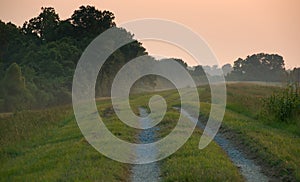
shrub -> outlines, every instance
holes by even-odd
[[[18,64],[14,63],[12,64],[11,64],[7,70],[4,78],[2,84],[3,87],[2,90],[4,97],[3,110],[5,111],[9,111],[22,110],[22,109],[30,107],[32,98],[32,96],[27,88],[26,89],[25,83],[25,79],[22,75],[21,69]]]
[[[262,116],[269,121],[278,121],[287,123],[293,119],[295,117],[300,114],[300,92],[299,85],[297,84],[291,84],[281,91],[277,93],[272,94],[270,97],[263,99],[263,105]]]

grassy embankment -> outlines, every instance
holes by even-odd
[[[87,143],[83,137],[77,125],[70,107],[62,107],[39,111],[30,111],[17,113],[11,116],[5,116],[0,119],[1,137],[0,163],[1,163],[0,175],[2,181],[12,180],[63,181],[67,180],[84,181],[129,181],[131,165],[119,163],[107,158],[100,154]],[[241,176],[222,150],[215,144],[210,145],[206,150],[199,151],[197,147],[197,143],[200,136],[200,131],[196,130],[191,139],[177,152],[165,160],[161,161],[163,180],[197,180],[214,179],[218,180],[225,179],[241,180]],[[111,108],[110,102],[103,100],[98,102],[99,110],[108,128],[117,136],[121,138],[132,142],[136,140],[136,135],[139,131],[128,127],[119,121]],[[165,135],[173,128],[176,123],[174,119],[179,116],[177,111],[172,110],[170,104],[167,115],[160,125],[161,129],[161,136]],[[132,107],[137,113],[137,106],[142,106],[147,107],[148,98],[152,95],[150,94],[144,95],[135,95],[132,99]],[[164,95],[168,95],[167,91]],[[222,163],[222,167],[218,166]]]
[[[239,143],[246,147],[249,151],[249,153],[255,154],[255,156],[260,158],[262,163],[263,163],[270,168],[272,168],[275,175],[279,176],[284,180],[300,180],[300,118],[294,118],[294,121],[289,124],[276,122],[269,122],[267,123],[261,120],[259,116],[261,107],[261,99],[270,95],[274,92],[281,90],[277,87],[271,87],[246,84],[234,84],[228,85],[227,89],[228,101],[226,113],[224,118],[223,125],[226,129],[233,131],[235,138],[239,138]],[[203,109],[203,114],[207,114],[208,110]]]
[[[184,145],[180,149],[170,156],[160,162],[161,170],[162,181],[244,181],[238,170],[233,164],[227,156],[225,152],[213,141],[208,147],[203,150],[198,150],[199,140],[203,131],[196,128],[192,135]],[[162,138],[170,133],[177,123],[179,116],[179,112],[171,107],[178,104],[178,93],[175,91],[163,91],[157,93],[165,98],[168,106],[167,112],[163,120],[158,124],[159,130],[157,138]],[[135,98],[138,98],[136,104],[146,107],[151,94],[145,95],[135,95]],[[191,122],[187,118],[185,122]]]
[[[271,86],[266,86],[251,84],[227,84],[227,104],[225,116],[222,125],[222,131],[247,153],[254,158],[265,167],[265,172],[278,177],[282,180],[300,180],[300,118],[295,118],[290,123],[266,122],[262,121],[259,117],[262,103],[261,99],[269,96],[274,92],[278,91],[282,88]],[[209,88],[208,86],[199,89],[201,104],[200,115],[207,117],[210,111],[209,94]],[[174,103],[177,104],[175,100],[177,99],[174,96]]]
[[[107,158],[99,153],[91,146],[86,142],[79,129],[75,120],[71,107],[61,107],[57,108],[34,112],[24,112],[18,113],[10,117],[5,117],[0,119],[0,132],[1,138],[0,142],[1,146],[0,153],[0,181],[94,181],[128,181],[130,174],[130,166],[125,164],[119,163]],[[108,128],[113,128],[113,133],[130,141],[134,140],[133,132],[130,128],[126,128],[115,118],[117,117],[106,112],[105,122]],[[109,108],[110,104],[106,101],[102,101],[100,105],[104,108]],[[100,113],[104,114],[104,110],[101,108]]]
[[[6,116],[0,119],[0,132],[1,138],[0,161],[1,165],[0,172],[1,180],[5,181],[10,180],[67,180],[93,181],[97,180],[110,181],[126,181],[130,179],[130,171],[131,165],[118,163],[100,154],[85,141],[75,121],[71,108],[67,107],[62,107],[42,111],[18,113],[10,117]],[[249,153],[253,153],[265,163],[277,171],[280,176],[292,177],[298,180],[300,179],[300,151],[299,124],[276,124],[264,123],[258,120],[258,113],[260,105],[260,98],[267,96],[273,91],[280,88],[253,85],[249,84],[229,84],[228,89],[228,103],[223,125],[224,130],[230,130],[234,138],[239,138],[239,144],[249,149]],[[208,180],[242,180],[241,176],[222,150],[213,142],[203,150],[198,150],[198,144],[201,134],[201,130],[196,130],[192,136],[185,145],[174,154],[160,162],[163,180],[167,181]],[[107,101],[100,101],[98,105],[107,127],[120,138],[130,141],[134,141],[138,131],[128,127],[119,121],[116,116],[111,110],[111,104]],[[158,137],[165,136],[171,131],[178,116],[178,112],[172,109],[172,105],[178,105],[178,97],[176,92],[168,91],[159,93],[166,98],[169,105],[167,115],[160,124],[161,129]],[[210,107],[209,100],[209,87],[203,87],[199,89],[201,101],[201,113],[207,116]],[[132,96],[132,108],[136,111],[137,106],[145,106],[151,94]]]
[[[176,152],[161,162],[161,169],[162,173],[163,181],[244,181],[238,170],[231,162],[224,151],[213,141],[209,146],[202,150],[199,150],[198,146],[202,131],[196,128],[192,135],[184,145]],[[166,135],[172,128],[173,122],[176,121],[179,116],[178,111],[170,109],[164,119],[165,124],[161,126],[160,135]]]

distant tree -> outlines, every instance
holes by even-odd
[[[243,74],[243,67],[242,69],[244,62],[244,60],[240,58],[238,58],[238,60],[234,62],[234,64],[233,68],[235,73]]]
[[[184,67],[186,70],[188,66],[186,62],[185,63],[182,59],[176,58],[171,58],[174,60]]]
[[[1,78],[3,78],[5,73],[4,70],[3,61],[0,59],[0,80],[3,80]]]
[[[41,8],[42,12],[38,15],[40,16],[33,18],[29,20],[29,22],[26,21],[23,25],[22,29],[23,33],[27,34],[28,35],[35,35],[39,37],[44,41],[50,41],[55,40],[55,36],[56,30],[60,22],[58,14],[57,15],[53,7],[43,7]]]
[[[227,74],[229,74],[233,69],[231,65],[232,64],[226,64],[222,66],[222,70],[224,75],[227,76]]]
[[[113,13],[105,10],[101,12],[92,6],[81,6],[71,17],[65,20],[61,20],[53,8],[49,7],[42,8],[38,16],[31,19],[23,24],[22,28],[9,23],[0,22],[0,62],[0,75],[2,76],[0,80],[0,104],[3,105],[4,97],[7,105],[7,109],[12,109],[13,106],[21,107],[20,103],[25,103],[28,93],[34,95],[34,108],[43,108],[52,105],[70,102],[73,75],[77,63],[82,53],[91,41],[102,32],[112,27],[115,27],[114,17]],[[110,55],[100,70],[96,89],[102,92],[97,92],[97,96],[109,95],[111,84],[115,75],[122,66],[134,58],[148,54],[140,42],[134,39],[132,34],[121,28],[117,28],[121,32],[116,39],[118,41],[127,39],[132,42],[121,47]],[[12,76],[4,76],[13,72],[21,78],[26,77],[26,85],[25,90],[13,94],[13,88],[19,87],[11,87],[8,80]],[[143,85],[147,84],[147,89],[154,85],[154,77],[142,79],[141,84]],[[22,72],[15,69],[16,65],[12,64],[14,62],[22,67]],[[21,82],[15,81],[11,81],[15,84]],[[110,41],[113,46],[116,42]],[[21,93],[26,93],[21,97]],[[19,103],[15,104],[8,105],[11,103]]]
[[[30,95],[28,91],[25,86],[25,80],[23,76],[22,75],[20,67],[15,63],[13,63],[7,70],[5,76],[3,80],[4,103],[4,108],[8,111],[12,111],[16,109],[20,109],[30,102],[28,99],[29,99]]]
[[[300,67],[296,68],[296,66],[290,73],[292,83],[293,82],[295,82],[299,84],[300,86]]]
[[[204,65],[206,66],[202,66],[206,73],[211,76],[218,76],[222,75],[222,71],[221,68],[218,67],[218,65],[214,65],[210,66],[208,65]]]
[[[7,70],[4,79],[4,84],[5,92],[12,95],[17,94],[21,92],[25,89],[25,80],[23,76],[22,75],[20,67],[15,63],[13,63]]]
[[[125,30],[125,29],[118,28],[119,34],[122,36],[117,38],[122,39],[132,40],[132,42],[121,47],[113,53],[110,55],[101,68],[97,81],[96,90],[96,96],[108,96],[110,95],[110,91],[113,80],[118,71],[128,62],[135,58],[140,56],[147,55],[147,53],[145,49],[142,45],[141,43],[136,40],[133,39],[133,35]],[[147,80],[153,82],[152,78]],[[114,44],[114,41],[110,43]],[[149,84],[153,84],[151,83],[149,82]],[[152,59],[147,59],[150,60]]]
[[[74,25],[71,24],[70,19],[68,19],[66,20],[60,21],[60,22],[57,28],[56,29],[56,33],[55,31],[56,36],[56,40],[57,40],[68,37],[76,38],[75,35],[76,37],[74,30],[75,29]]]
[[[95,8],[96,7],[90,6],[82,6],[78,9],[80,10],[75,10],[75,11],[71,17],[71,22],[75,27],[77,31],[77,35],[81,37],[84,36],[90,36],[94,37],[94,36],[99,34],[111,27],[115,26],[115,25],[114,21],[115,17],[113,13],[109,11],[100,11]]]
[[[3,83],[2,82],[5,74],[3,66],[3,62],[0,58],[0,98],[3,98]],[[1,107],[1,102],[0,104],[0,109]]]
[[[7,27],[5,23],[0,20],[0,44],[1,42],[0,47],[0,59],[3,59],[3,57],[7,48],[9,40],[9,36],[7,35],[9,32],[8,30],[7,32]]]
[[[282,81],[282,79],[285,75],[284,61],[282,56],[275,54],[271,54],[259,53],[261,54],[256,54],[249,56],[244,60],[240,58],[236,61],[234,63],[233,70],[231,74],[227,77],[233,79],[237,80],[258,81]]]
[[[188,67],[187,63],[182,60],[183,59],[175,58],[165,58],[167,59],[162,59],[159,61],[175,61],[185,68],[186,70]]]
[[[20,29],[15,25],[9,22],[10,23],[5,23],[0,20],[0,59],[3,60],[3,65],[4,69],[7,69],[15,60],[19,61],[16,63],[20,63],[22,56],[23,51],[25,47],[26,42],[25,38],[21,33]]]
[[[196,66],[195,67],[194,65],[193,70],[189,70],[190,73],[194,80],[196,84],[196,85],[200,85],[207,84],[208,83],[207,76],[204,70],[203,66],[199,65]]]
[[[198,65],[194,67],[194,72],[193,70],[192,75],[197,76],[206,76],[206,75],[202,66],[200,65]]]

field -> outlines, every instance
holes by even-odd
[[[27,181],[31,180],[40,181],[131,181],[133,165],[116,162],[98,153],[83,137],[76,123],[71,106],[63,106],[39,111],[24,111],[11,114],[3,114],[0,118],[0,155],[0,181]],[[266,175],[285,181],[300,181],[300,117],[293,124],[275,123],[268,123],[260,120],[261,99],[270,95],[275,91],[280,91],[280,87],[251,84],[233,83],[227,85],[227,105],[224,120],[220,131],[248,156],[256,161],[262,168]],[[232,163],[228,156],[217,143],[211,142],[206,149],[199,150],[198,145],[202,130],[197,128],[187,142],[174,154],[159,162],[162,181],[245,181],[244,177],[240,173],[239,168]],[[138,143],[137,135],[142,131],[127,126],[118,119],[112,108],[109,98],[97,101],[98,110],[108,129],[115,135],[124,140]],[[176,124],[179,114],[173,107],[180,105],[177,91],[162,91],[154,94],[159,94],[165,98],[168,104],[167,114],[158,126],[160,129],[157,133],[157,140],[169,134]],[[210,110],[210,95],[208,86],[202,86],[198,88],[201,103],[200,120],[206,120]],[[138,115],[138,107],[147,107],[148,100],[154,93],[131,95],[131,106]]]

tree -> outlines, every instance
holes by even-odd
[[[23,76],[22,75],[20,67],[15,63],[14,63],[10,65],[11,66],[7,69],[3,82],[4,102],[4,108],[8,111],[12,111],[16,109],[20,109],[30,102],[29,99],[30,95],[28,91],[25,86],[25,80]]]
[[[70,102],[70,96],[74,71],[81,54],[89,43],[97,36],[104,31],[115,26],[114,19],[114,14],[106,10],[100,11],[92,6],[81,6],[71,17],[65,20],[60,20],[58,15],[53,8],[49,7],[43,8],[37,17],[32,18],[24,24],[22,28],[16,26],[10,23],[5,23],[0,21],[0,62],[0,75],[2,75],[0,86],[0,102],[5,98],[7,104],[16,103],[6,107],[12,110],[14,105],[19,107],[27,97],[24,96],[20,93],[32,93],[35,100],[40,102],[34,102],[34,108],[38,108]],[[110,88],[114,77],[121,67],[129,61],[136,57],[148,54],[140,42],[134,39],[132,34],[121,28],[115,28],[120,31],[116,38],[114,43],[111,39],[107,47],[114,45],[123,40],[129,40],[130,43],[123,46],[111,54],[100,71],[96,90],[101,90],[101,94],[106,95],[110,95]],[[7,74],[10,75],[11,73],[18,75],[19,81],[11,81],[16,86],[10,86],[10,80],[11,76],[6,76],[5,82],[2,78]],[[153,87],[154,79],[151,78],[142,80],[143,85],[146,81],[149,87]],[[24,81],[23,74],[26,78],[26,87],[17,91],[20,85],[20,79]],[[17,64],[22,67],[22,71],[15,68]],[[12,63],[16,60],[16,65]]]
[[[254,54],[250,56],[249,56],[244,60],[240,58],[236,61],[234,63],[233,70],[231,74],[229,74],[228,78],[233,79],[241,80],[254,81],[282,81],[282,79],[285,75],[284,61],[282,56],[275,54],[270,54],[261,53],[257,54]]]
[[[200,65],[198,65],[194,67],[194,72],[193,70],[192,75],[199,76],[206,76],[206,74],[202,66]]]
[[[18,64],[21,60],[21,55],[19,55],[24,49],[25,39],[20,30],[17,26],[9,22],[10,23],[5,23],[1,21],[0,22],[0,59],[3,60],[3,66],[6,70],[13,62],[13,61],[18,60]]]
[[[233,69],[231,65],[232,64],[226,64],[222,66],[222,69],[223,73],[225,76],[230,73]]]
[[[75,38],[74,27],[75,29],[74,25],[71,24],[70,19],[65,20],[61,21],[60,22],[57,28],[56,29],[56,33],[55,31],[56,36],[56,40],[62,39],[63,38],[70,37]]]
[[[159,61],[174,61],[178,63],[183,67],[186,69],[188,68],[188,67],[187,63],[182,60],[183,59],[175,58],[165,58],[167,59],[162,59]]]
[[[196,85],[200,85],[207,84],[208,82],[207,76],[202,65],[197,65],[196,67],[195,65],[193,70],[189,70],[190,73],[196,84]]]
[[[15,63],[14,63],[10,65],[10,66],[7,70],[4,79],[4,84],[5,92],[8,94],[14,95],[19,93],[23,91],[25,88],[25,80],[23,76],[22,75],[20,67]]]
[[[296,68],[296,67],[290,72],[291,80],[291,81],[297,83],[299,86],[300,84],[300,67]]]
[[[236,74],[237,73],[242,74],[243,70],[242,66],[243,67],[244,60],[242,58],[238,58],[238,60],[234,62],[234,64],[233,68]]]
[[[101,68],[97,81],[96,90],[96,96],[110,96],[111,86],[114,78],[118,71],[128,62],[135,58],[140,56],[147,55],[147,53],[141,43],[134,39],[132,34],[121,28],[118,28],[117,31],[119,31],[117,40],[122,39],[126,39],[132,42],[121,47],[111,54],[105,62]],[[149,85],[153,85],[154,80],[151,78],[152,79],[148,79],[149,83]],[[112,46],[116,42],[111,42]],[[148,59],[149,62],[152,59]]]
[[[44,41],[51,41],[55,39],[55,33],[60,21],[58,15],[52,7],[45,7],[47,8],[41,7],[42,12],[38,15],[40,16],[33,18],[29,20],[29,22],[26,21],[23,25],[22,29],[23,33],[27,34],[28,35],[34,35],[39,37]]]
[[[115,18],[114,14],[109,11],[100,11],[95,8],[96,7],[90,6],[82,6],[78,9],[80,10],[75,10],[75,11],[71,17],[71,23],[73,24],[77,31],[77,35],[80,37],[84,36],[88,36],[93,37],[114,26],[116,25],[113,21]]]

